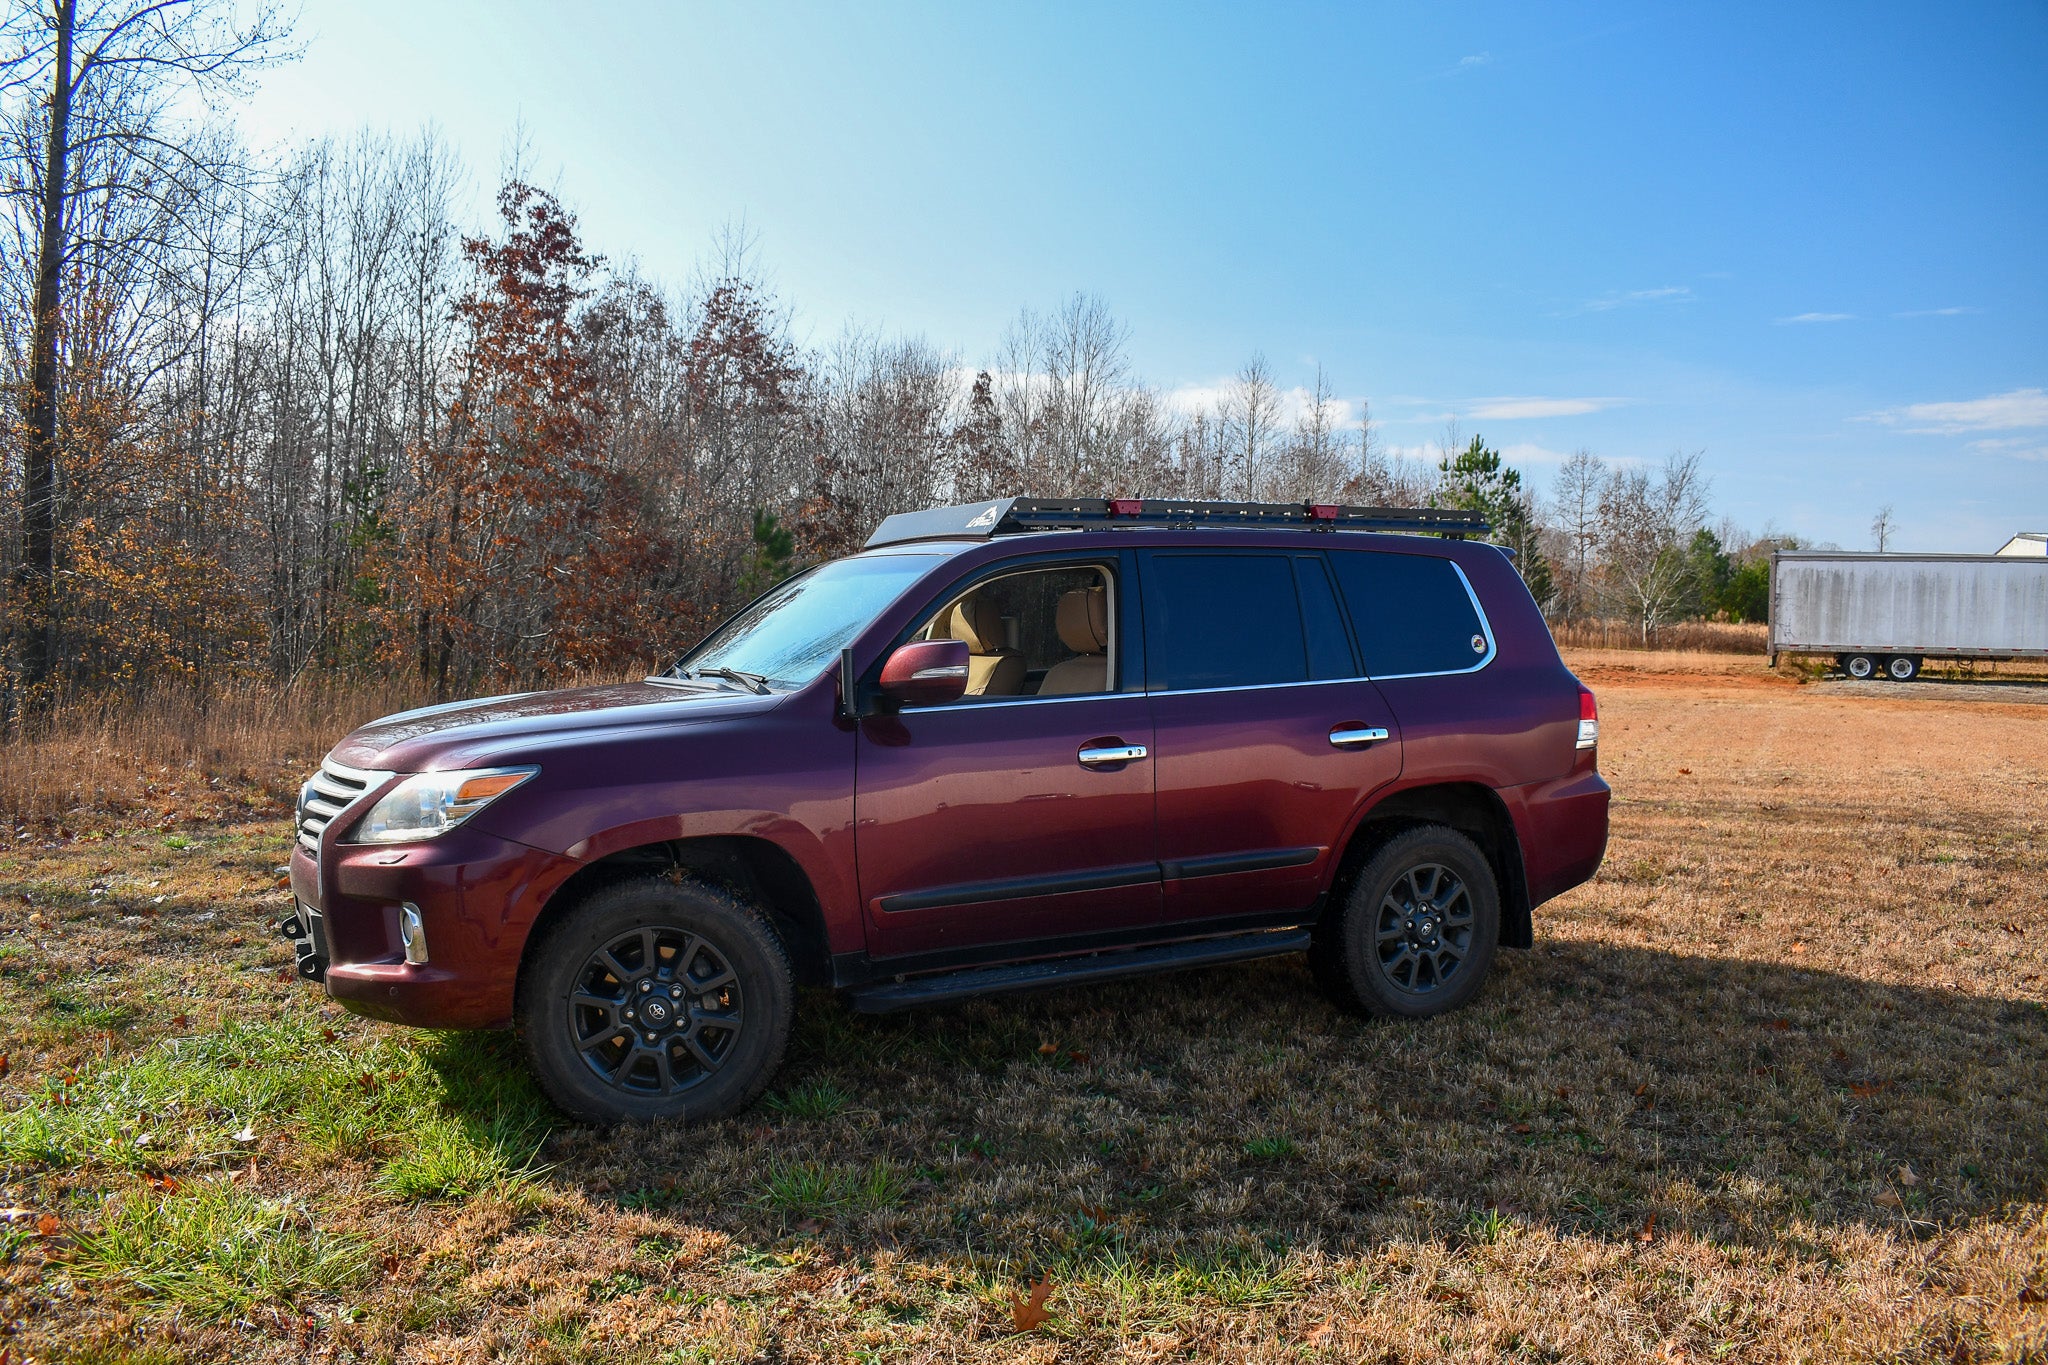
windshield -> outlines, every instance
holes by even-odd
[[[926,555],[888,555],[833,561],[781,585],[731,619],[678,665],[695,674],[711,668],[759,675],[777,684],[802,685],[817,676],[909,583],[930,569],[934,558]]]

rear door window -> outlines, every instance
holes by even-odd
[[[1267,554],[1154,552],[1148,555],[1143,587],[1148,681],[1150,688],[1176,690],[1284,684],[1306,681],[1310,677],[1301,606],[1289,557],[1281,553]]]
[[[1493,650],[1490,637],[1463,577],[1451,561],[1431,555],[1392,554],[1363,551],[1333,551],[1329,554],[1368,675],[1380,678],[1468,671],[1485,662]]]

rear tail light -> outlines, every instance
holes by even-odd
[[[1585,750],[1596,748],[1599,728],[1596,697],[1582,682],[1579,686],[1579,718],[1576,749]]]

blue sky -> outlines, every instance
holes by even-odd
[[[1021,307],[1049,308],[1078,289],[1099,295],[1129,324],[1136,371],[1163,390],[1210,387],[1262,350],[1284,386],[1310,384],[1319,363],[1346,399],[1367,401],[1388,447],[1422,447],[1455,415],[1546,487],[1558,456],[1582,446],[1613,460],[1703,449],[1718,512],[1863,549],[1877,507],[1895,506],[1899,548],[1983,551],[2048,518],[2048,5],[1276,5],[486,4],[305,0],[302,62],[270,72],[240,118],[255,141],[435,124],[473,167],[480,215],[514,126],[524,126],[534,172],[579,211],[590,247],[680,283],[722,226],[744,219],[804,341],[827,341],[850,321],[924,336],[980,364]]]

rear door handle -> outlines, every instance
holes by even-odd
[[[1114,745],[1086,746],[1079,750],[1078,759],[1081,764],[1093,767],[1125,763],[1146,758],[1148,753],[1146,746],[1139,744],[1112,744]]]
[[[1346,724],[1336,727],[1329,733],[1329,741],[1335,748],[1361,748],[1390,739],[1389,731],[1382,727],[1370,727]]]

